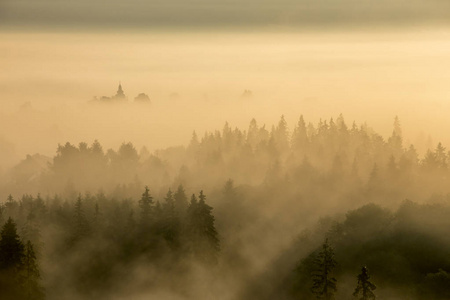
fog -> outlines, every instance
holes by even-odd
[[[132,7],[118,1],[3,1],[0,5],[0,166],[0,299],[175,299],[337,299],[369,299],[372,292],[378,299],[449,299],[450,269],[448,232],[450,215],[449,121],[450,35],[448,28],[448,4],[444,1],[377,1],[267,1],[223,2],[181,1],[159,2],[132,1]]]
[[[447,32],[443,30],[425,30],[417,32],[403,31],[392,33],[277,33],[255,34],[174,33],[110,34],[3,33],[1,47],[1,98],[2,112],[0,137],[15,150],[15,161],[35,152],[51,156],[58,143],[100,140],[106,147],[117,147],[125,141],[154,150],[165,147],[185,144],[194,129],[199,133],[221,127],[227,120],[231,126],[244,127],[254,117],[263,123],[272,124],[283,114],[289,122],[295,122],[301,113],[314,122],[341,113],[349,120],[368,123],[386,137],[390,132],[393,117],[398,114],[404,127],[406,141],[417,145],[422,154],[430,145],[426,144],[431,134],[433,143],[439,141],[449,145],[449,138],[441,128],[448,126],[446,112],[448,108],[447,91],[450,45]],[[128,100],[127,104],[107,106],[92,105],[89,101],[94,97],[114,95],[120,81]],[[147,106],[131,103],[141,91],[149,95],[152,104]],[[241,97],[245,90],[252,91],[252,97]],[[40,142],[34,140],[37,134]]]

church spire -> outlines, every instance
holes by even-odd
[[[125,95],[122,88],[121,83],[120,81],[119,84],[117,92],[115,96],[116,99],[124,99],[125,97]]]

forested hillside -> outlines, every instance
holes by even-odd
[[[341,114],[336,119],[322,120],[317,124],[307,123],[302,116],[291,130],[283,117],[275,126],[260,125],[253,119],[247,129],[232,128],[228,123],[222,129],[199,136],[194,132],[189,145],[162,149],[150,154],[146,148],[136,149],[131,142],[124,143],[116,150],[103,148],[100,142],[59,145],[53,158],[32,153],[4,175],[0,184],[1,206],[0,275],[1,299],[181,299],[330,299],[347,299],[365,290],[361,299],[370,299],[368,286],[377,287],[369,290],[382,299],[448,299],[450,241],[447,237],[450,217],[449,153],[441,142],[420,157],[413,145],[405,145],[399,119],[395,118],[391,135],[384,138],[365,124],[347,124]],[[327,264],[327,275],[320,273]]]

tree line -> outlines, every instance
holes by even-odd
[[[12,195],[1,205],[0,223],[4,224],[10,216],[17,225],[18,236],[24,245],[30,240],[42,269],[41,276],[48,299],[72,292],[84,299],[119,286],[136,285],[136,290],[166,288],[182,298],[195,297],[190,286],[191,270],[198,267],[213,270],[218,266],[234,281],[230,285],[243,292],[243,299],[311,299],[316,296],[311,292],[314,256],[319,252],[325,236],[335,247],[338,264],[335,269],[340,285],[335,298],[344,298],[353,293],[355,271],[365,265],[376,279],[379,297],[383,297],[384,287],[393,286],[404,292],[410,283],[419,289],[407,293],[414,299],[443,292],[450,268],[444,252],[448,251],[444,219],[447,215],[445,205],[439,209],[402,201],[409,198],[419,203],[448,203],[449,153],[441,143],[420,158],[414,146],[405,145],[399,120],[395,119],[392,134],[385,139],[365,124],[346,126],[343,116],[313,124],[300,117],[294,129],[290,131],[284,118],[270,129],[252,119],[248,130],[233,129],[227,123],[221,131],[207,132],[201,138],[194,133],[189,145],[158,150],[152,154],[144,148],[139,151],[130,143],[124,143],[116,150],[104,150],[99,142],[59,145],[55,156],[48,159],[48,169],[41,168],[45,161],[42,156],[32,155],[14,168],[9,179],[0,182],[0,191],[10,190]],[[348,216],[333,223],[327,218],[321,219],[322,234],[301,234],[301,243],[286,251],[285,246],[290,238],[311,225],[320,216]],[[284,284],[274,279],[259,281],[260,277],[283,274]],[[202,192],[189,196],[182,186],[198,191],[208,191],[208,200]],[[400,208],[394,215],[379,207]],[[371,254],[353,264],[351,258],[361,258],[364,251]],[[293,275],[284,273],[295,265],[299,265]],[[279,262],[274,257],[279,251],[285,262]],[[430,229],[422,232],[416,227],[418,223]],[[345,274],[351,274],[352,282],[345,282]],[[397,273],[385,266],[396,266]],[[424,256],[434,258],[423,263]],[[266,290],[271,285],[276,294]],[[142,278],[132,274],[146,273]],[[254,274],[258,269],[267,274]],[[442,226],[433,226],[431,219]]]
[[[321,120],[316,124],[309,123],[301,116],[294,128],[290,130],[284,117],[270,129],[253,119],[247,130],[232,128],[227,123],[222,130],[206,132],[201,138],[194,132],[189,145],[157,150],[152,154],[144,147],[139,151],[130,143],[124,143],[116,150],[110,149],[105,151],[99,141],[94,141],[91,146],[83,142],[78,145],[68,143],[58,146],[55,156],[49,159],[48,169],[42,170],[46,158],[35,156],[29,156],[12,170],[2,189],[21,193],[23,187],[34,193],[45,190],[60,194],[79,190],[95,192],[100,188],[108,192],[114,191],[119,185],[142,186],[143,181],[154,187],[164,187],[182,184],[186,186],[214,186],[232,178],[239,183],[255,185],[263,183],[276,185],[287,177],[300,181],[305,177],[325,181],[327,185],[351,183],[354,190],[367,189],[370,195],[383,197],[387,194],[397,194],[399,199],[410,198],[412,194],[427,197],[430,191],[449,192],[446,179],[449,175],[449,151],[440,143],[420,157],[414,145],[405,145],[399,119],[395,118],[392,134],[385,139],[366,124],[348,126],[341,114],[337,119]],[[127,192],[129,197],[138,192],[133,190]]]
[[[56,197],[44,199],[39,196],[24,195],[18,202],[11,196],[0,207],[0,220],[7,220],[1,232],[0,249],[0,292],[3,299],[44,299],[47,290],[51,298],[68,288],[74,289],[82,295],[88,296],[94,291],[105,291],[113,286],[121,275],[134,268],[137,263],[162,272],[170,273],[189,269],[191,263],[199,264],[207,268],[213,268],[217,265],[220,248],[219,235],[215,227],[215,218],[212,212],[213,208],[207,204],[205,194],[201,190],[198,195],[192,194],[189,200],[181,184],[173,193],[170,188],[162,201],[155,201],[147,186],[137,202],[131,199],[115,200],[100,193],[96,195],[79,195],[73,200]],[[41,258],[53,267],[43,266],[48,272],[44,272],[46,289],[42,289],[41,274],[38,262]],[[70,282],[62,283],[60,276],[70,278]],[[148,281],[154,280],[150,275]]]

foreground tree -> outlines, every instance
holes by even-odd
[[[311,289],[312,293],[316,296],[317,299],[324,299],[329,300],[334,299],[334,295],[337,290],[336,283],[336,279],[332,275],[333,270],[336,266],[336,262],[334,258],[334,252],[332,248],[329,244],[327,238],[322,246],[322,249],[317,256],[314,261],[316,268],[312,275],[313,285]]]
[[[23,261],[23,291],[25,295],[25,299],[30,300],[40,300],[45,298],[44,292],[42,288],[39,283],[40,277],[40,272],[36,261],[36,257],[34,249],[32,244],[29,240],[25,247],[25,253]]]
[[[20,286],[21,280],[20,273],[24,256],[24,246],[20,240],[17,231],[16,225],[12,218],[9,218],[1,230],[0,251],[0,293],[1,299],[22,299],[22,294]]]
[[[220,248],[218,235],[214,225],[215,219],[212,213],[212,209],[205,201],[206,197],[201,190],[198,199],[192,194],[191,202],[188,209],[188,233],[190,237],[191,245],[191,249],[196,257],[200,260],[207,263],[213,263],[217,262],[217,254]]]
[[[376,288],[374,284],[369,281],[370,278],[367,267],[363,267],[360,274],[357,276],[358,280],[358,283],[356,288],[352,296],[359,297],[358,300],[363,300],[376,299],[376,297],[373,292]]]

